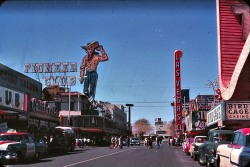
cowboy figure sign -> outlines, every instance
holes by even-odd
[[[108,56],[103,48],[102,44],[101,46],[97,41],[89,43],[88,42],[87,46],[81,46],[85,51],[87,54],[87,55],[83,57],[80,67],[80,81],[81,85],[84,81],[84,89],[83,93],[88,97],[90,102],[93,104],[95,96],[96,87],[98,78],[97,67],[99,63],[99,62],[106,61],[109,59]],[[98,52],[95,52],[95,50],[100,51],[102,55],[101,57]]]

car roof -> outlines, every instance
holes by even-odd
[[[29,133],[21,132],[1,132],[0,135],[20,135],[27,134]]]
[[[207,136],[195,136],[195,138],[207,138]]]
[[[245,135],[244,136],[250,133],[250,128],[242,128],[235,131],[236,132],[241,132]]]

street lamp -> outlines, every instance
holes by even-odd
[[[70,117],[71,117],[70,113],[71,103],[70,105],[71,101],[70,99],[71,97],[71,87],[70,85],[68,89],[67,89],[69,97],[69,101],[67,102],[69,102],[68,109],[68,126],[70,126]]]
[[[131,129],[131,107],[135,106],[132,104],[126,104],[127,107],[128,105],[129,113],[129,119],[128,126],[130,132]]]

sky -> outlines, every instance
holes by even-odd
[[[77,62],[78,71],[67,75],[79,77],[79,67],[82,59],[85,55],[85,51],[80,47],[92,41],[98,41],[104,48],[109,57],[108,61],[99,63],[97,71],[99,76],[97,86],[95,100],[124,105],[130,103],[134,105],[131,109],[131,121],[132,125],[137,119],[145,118],[153,125],[156,117],[168,122],[173,120],[174,114],[171,105],[175,93],[174,86],[174,52],[179,49],[184,53],[181,59],[181,89],[189,89],[190,99],[194,99],[197,95],[207,95],[214,94],[213,89],[206,87],[206,81],[214,81],[218,74],[218,61],[216,15],[216,0],[98,0],[67,0],[58,1],[54,0],[36,0],[30,1],[12,0],[4,3],[0,6],[0,63],[1,63],[32,78],[37,79],[36,75],[32,73],[24,73],[24,67],[25,63]],[[83,85],[78,81],[71,89],[75,91],[83,92]],[[44,88],[45,81],[41,80]],[[40,75],[40,80],[45,76]]]

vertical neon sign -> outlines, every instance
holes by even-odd
[[[182,110],[181,93],[181,77],[180,62],[180,58],[181,58],[183,54],[182,51],[178,50],[176,50],[174,54],[174,62],[175,80],[175,127],[177,131],[182,130]]]

